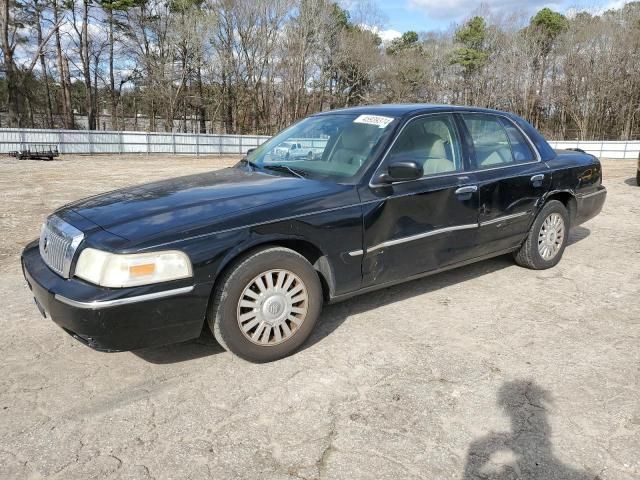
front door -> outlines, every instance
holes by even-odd
[[[477,239],[479,195],[474,175],[466,173],[464,149],[461,144],[459,131],[452,114],[432,114],[418,117],[408,122],[397,137],[379,171],[384,170],[394,159],[413,160],[423,166],[424,175],[421,179],[387,185],[369,185],[361,190],[364,218],[363,287],[399,281],[473,257]]]
[[[551,175],[545,163],[541,161],[530,143],[517,126],[506,117],[489,114],[462,114],[463,124],[472,140],[474,151],[471,157],[479,189],[480,212],[478,238],[480,256],[514,248],[519,245],[527,234],[544,193],[549,189],[551,182]]]

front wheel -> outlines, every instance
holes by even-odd
[[[537,270],[547,269],[556,265],[561,259],[568,240],[569,230],[569,216],[566,208],[560,201],[552,200],[546,203],[536,218],[523,244],[515,254],[515,260],[521,266]]]
[[[224,348],[245,359],[254,362],[269,362],[289,355],[303,344],[310,334],[319,316],[322,306],[322,289],[318,275],[311,265],[304,257],[293,251],[282,247],[271,247],[256,251],[235,263],[223,277],[216,288],[207,321],[216,339]]]
[[[640,170],[638,170],[636,176],[636,182],[639,187],[640,185]]]

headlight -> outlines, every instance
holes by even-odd
[[[187,255],[179,251],[165,251],[136,254],[114,254],[91,248],[85,248],[81,253],[76,265],[75,276],[98,285],[115,288],[128,287],[162,282],[191,277],[192,273],[191,263]]]

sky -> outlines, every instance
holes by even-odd
[[[480,0],[378,0],[376,3],[382,14],[384,28],[377,32],[384,41],[388,41],[409,30],[420,32],[434,30],[447,30],[452,24],[461,22],[475,13],[489,11],[493,14],[504,16],[516,13],[521,14],[522,18],[528,19],[539,10],[545,7],[567,14],[577,10],[588,10],[596,13],[604,11],[610,8],[619,8],[628,2],[624,0]]]

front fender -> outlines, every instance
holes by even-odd
[[[319,272],[329,288],[330,292],[335,292],[335,278],[333,269],[327,255],[320,246],[307,239],[299,235],[273,234],[257,234],[254,232],[248,235],[246,239],[229,250],[219,264],[215,273],[215,278],[218,279],[224,270],[239,258],[258,248],[270,245],[277,245],[289,248],[304,256],[314,267]]]
[[[361,206],[357,204],[323,211],[301,217],[230,230],[183,242],[175,247],[184,251],[189,255],[194,266],[195,283],[214,283],[223,271],[238,257],[260,246],[272,244],[284,246],[300,253],[312,263],[317,271],[321,273],[330,297],[361,288],[362,277],[361,268],[361,256],[352,256],[347,253],[362,249],[362,227]]]

